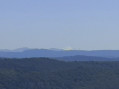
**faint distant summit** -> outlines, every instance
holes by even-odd
[[[27,50],[31,50],[31,48],[25,47],[21,48],[19,48],[11,51],[15,52],[22,52]]]
[[[51,48],[49,50],[59,51],[63,51],[63,49]]]
[[[21,48],[15,49],[14,50],[4,49],[0,49],[0,52],[22,52],[27,50],[31,50],[31,48],[25,47]]]

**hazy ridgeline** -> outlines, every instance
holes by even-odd
[[[24,58],[39,57],[46,57],[50,58],[48,57],[52,58],[57,57],[76,56],[82,55],[87,56],[101,57],[108,58],[119,58],[119,50],[95,50],[91,51],[81,50],[70,50],[54,49],[28,49],[30,48],[25,49],[21,48],[22,49],[10,50],[0,50],[0,57],[13,58]]]
[[[119,0],[0,0],[0,89],[119,89]]]

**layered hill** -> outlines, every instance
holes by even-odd
[[[111,58],[103,57],[91,56],[77,55],[75,56],[70,56],[60,57],[56,57],[57,60],[68,61],[119,61],[119,58]]]
[[[77,50],[67,50],[53,49],[34,49],[23,48],[19,49],[10,51],[12,50],[1,50],[0,53],[0,57],[15,58],[24,58],[39,57],[50,57],[50,58],[54,57],[58,57],[71,56],[81,55],[90,56],[104,57],[109,58],[118,58],[119,56],[119,50],[97,50],[91,51]]]

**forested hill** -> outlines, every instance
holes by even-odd
[[[119,89],[119,62],[96,62],[90,61],[89,63],[88,61],[84,62],[68,62],[58,61],[53,59],[43,58],[24,58],[24,60],[20,59],[16,60],[17,59],[5,59],[1,58],[0,61],[0,89]]]

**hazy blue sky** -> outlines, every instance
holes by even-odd
[[[77,49],[93,50],[98,49],[119,49],[119,0],[0,0],[0,49],[13,49],[22,47],[39,48],[67,48],[71,47]]]

